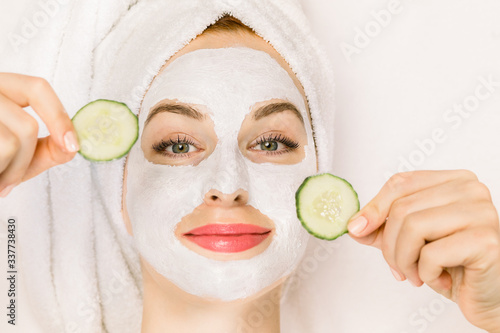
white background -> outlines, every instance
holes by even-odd
[[[453,106],[473,99],[476,88],[481,84],[477,77],[492,78],[500,83],[500,0],[410,0],[392,1],[397,13],[384,17],[383,27],[374,16],[389,9],[391,1],[369,0],[301,0],[304,8],[312,23],[313,29],[324,45],[333,63],[336,79],[336,121],[335,173],[351,182],[358,193],[362,205],[366,204],[377,192],[386,180],[386,175],[397,172],[403,159],[418,169],[471,169],[490,189],[496,206],[500,207],[500,86],[473,111],[456,126],[443,118]],[[447,302],[426,287],[414,288],[406,282],[399,283],[394,280],[379,251],[356,244],[346,235],[339,240],[335,253],[307,281],[313,286],[332,286],[310,295],[310,301],[329,304],[318,308],[331,332],[361,333],[365,332],[382,333],[451,332],[464,333],[483,332],[469,325],[456,306]],[[20,20],[26,12],[24,6],[28,2],[28,13],[35,2],[27,0],[14,2],[3,0],[0,6],[0,47],[9,47],[7,35],[20,29]],[[0,330],[11,332],[39,332],[31,325],[29,307],[22,293],[22,271],[19,277],[18,324],[15,329],[5,324],[5,315],[1,315]],[[443,140],[425,153],[415,143],[429,140],[435,130],[441,130]],[[6,279],[0,278],[0,300],[6,300]],[[358,50],[349,57],[343,50],[349,46]],[[6,259],[0,259],[0,272],[5,272]],[[360,31],[368,35],[363,45]],[[6,228],[2,224],[1,237]]]

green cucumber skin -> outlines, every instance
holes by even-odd
[[[321,176],[328,175],[334,177],[343,181],[351,188],[357,200],[357,213],[360,208],[359,198],[357,193],[349,182],[343,178],[334,175],[329,173],[322,173],[320,174],[313,175],[306,178],[298,189],[295,194],[296,208],[297,216],[301,223],[304,228],[312,235],[317,238],[330,241],[334,240],[348,232],[347,227],[342,233],[338,234],[332,238],[329,238],[318,234],[310,229],[303,220],[302,216],[301,216],[299,200],[299,195],[303,187],[308,183],[310,179],[315,178]]]
[[[100,163],[108,162],[120,159],[121,158],[128,154],[128,153],[132,147],[136,142],[138,138],[139,128],[138,119],[137,115],[133,114],[129,107],[124,103],[113,100],[103,99],[98,99],[88,103],[77,111],[73,117],[72,120],[76,118],[79,113],[88,106],[95,103],[102,102],[109,102],[117,104],[120,104],[126,107],[132,115],[134,115],[136,122],[136,127],[137,129],[135,137],[132,144],[128,150],[122,154],[118,156],[114,157],[110,159],[93,159],[88,157],[84,154],[79,151],[78,152],[83,158],[91,162],[95,162]]]

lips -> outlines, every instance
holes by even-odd
[[[266,228],[250,224],[236,223],[230,224],[210,224],[193,229],[183,235],[187,239],[193,242],[203,248],[216,252],[222,252],[231,253],[245,251],[258,245],[270,235],[271,229]]]

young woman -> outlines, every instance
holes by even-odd
[[[267,42],[233,17],[225,17],[171,56],[156,76],[144,95],[139,113],[140,137],[128,156],[123,179],[122,214],[128,233],[133,236],[140,256],[143,281],[143,303],[142,332],[244,332],[241,318],[247,318],[253,303],[267,301],[279,310],[279,299],[283,285],[300,261],[309,237],[294,218],[293,193],[304,177],[317,172],[321,148],[314,134],[315,115],[311,110],[303,86],[283,57]],[[500,332],[500,240],[498,216],[486,186],[469,170],[419,171],[394,175],[380,191],[349,223],[350,236],[360,243],[380,248],[398,281],[407,279],[417,287],[425,283],[436,291],[457,302],[465,316],[471,323],[492,333]],[[0,190],[5,197],[13,187],[56,165],[70,161],[79,147],[69,118],[50,85],[42,79],[4,72],[0,77]],[[51,135],[37,140],[37,122],[20,109],[29,105],[33,107],[48,127]],[[280,332],[279,311],[274,311],[254,332]]]

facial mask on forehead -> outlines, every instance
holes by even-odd
[[[210,156],[195,166],[173,166],[154,164],[145,159],[139,139],[129,154],[126,202],[137,248],[144,259],[154,267],[156,271],[185,291],[198,296],[228,301],[251,296],[290,273],[295,269],[304,253],[309,235],[301,226],[296,216],[294,193],[305,177],[316,172],[316,159],[311,127],[302,96],[285,70],[267,53],[248,48],[239,47],[235,48],[203,49],[188,53],[176,59],[156,77],[144,98],[139,117],[140,138],[150,109],[161,100],[171,99],[186,103],[206,105],[213,122],[218,141],[215,149]],[[207,258],[185,247],[175,236],[175,228],[182,218],[203,203],[204,196],[211,189],[231,194],[240,188],[248,191],[249,197],[248,203],[273,220],[276,231],[271,243],[265,251],[249,259],[224,261]],[[301,113],[305,123],[308,143],[305,147],[305,158],[299,163],[293,165],[257,164],[246,159],[239,150],[237,136],[243,121],[255,103],[277,98],[293,103]]]

